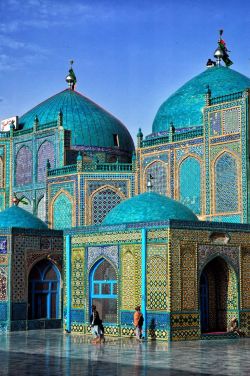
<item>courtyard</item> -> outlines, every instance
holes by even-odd
[[[95,376],[130,375],[140,376],[163,375],[235,375],[249,375],[250,361],[250,338],[218,340],[176,342],[168,343],[161,341],[151,341],[138,343],[133,339],[122,339],[107,337],[105,344],[94,345],[90,344],[90,337],[66,334],[61,330],[39,330],[24,332],[12,332],[0,336],[0,361],[1,365],[0,376],[9,375],[91,375]]]

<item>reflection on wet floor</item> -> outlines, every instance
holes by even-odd
[[[94,345],[90,343],[90,337],[79,335],[65,334],[60,330],[39,330],[41,331],[17,332],[0,336],[0,360],[1,364],[0,375],[79,375],[108,376],[117,375],[122,376],[133,375],[137,376],[162,375],[185,375],[189,376],[198,374],[205,375],[249,375],[250,363],[250,338],[220,340],[180,342],[174,342],[170,343],[157,341],[138,343],[133,339],[122,339],[107,337],[105,344]]]

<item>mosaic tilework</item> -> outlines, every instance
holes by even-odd
[[[2,301],[7,300],[7,271],[6,267],[0,267],[0,300]]]
[[[0,254],[6,254],[7,252],[7,237],[0,236]]]
[[[200,336],[201,334],[199,329],[190,329],[186,328],[188,329],[176,330],[172,331],[171,334],[171,340],[174,341],[195,340],[200,339]]]
[[[100,224],[106,216],[110,210],[120,203],[122,200],[121,196],[119,195],[111,189],[110,188],[106,188],[93,195],[92,202],[92,223],[95,224]]]
[[[152,177],[151,181],[152,185],[152,191],[163,195],[166,195],[167,191],[167,165],[164,163],[159,161],[155,161],[152,163],[145,169],[144,174],[144,191],[147,191],[147,183],[151,176]]]
[[[250,248],[246,248],[244,247],[241,252],[241,305],[243,309],[250,309]]]
[[[223,155],[218,158],[215,164],[215,210],[217,213],[224,212],[233,212],[238,210],[239,203],[238,202],[238,181],[237,164],[236,160],[233,156],[228,153],[224,153]]]
[[[162,310],[167,309],[167,271],[166,258],[155,256],[148,258],[147,263],[147,305],[148,309]]]
[[[90,195],[95,191],[103,186],[107,184],[107,180],[88,180],[87,188],[87,192],[89,196]],[[115,189],[119,189],[126,197],[128,194],[127,185],[127,181],[111,180],[109,180],[109,185],[113,186]]]
[[[181,305],[183,310],[188,310],[197,309],[198,302],[197,301],[197,284],[196,280],[197,276],[197,272],[196,263],[197,265],[196,244],[182,244],[180,249],[181,271],[181,292],[182,290]]]
[[[87,266],[88,270],[90,269],[92,265],[96,262],[96,260],[102,257],[103,257],[109,260],[118,268],[118,247],[116,246],[101,246],[99,247],[88,247],[87,252]]]
[[[198,245],[198,267],[199,273],[200,273],[204,266],[212,257],[216,256],[221,255],[233,265],[234,268],[238,273],[239,269],[239,247],[226,245],[225,246],[219,245],[209,245],[205,244],[207,245]]]
[[[250,336],[250,311],[245,311],[240,313],[240,327],[243,332],[248,336]]]
[[[240,114],[240,107],[236,108],[232,108],[222,111],[222,116],[223,130],[225,134],[228,134],[238,132],[240,131],[240,124],[241,119]]]
[[[24,146],[19,149],[19,150],[16,156],[16,177],[15,181],[16,185],[19,185],[28,184],[32,182],[32,178],[33,172],[32,167],[33,169],[32,162],[32,153],[28,147]]]
[[[39,148],[37,155],[37,181],[42,183],[45,179],[46,175],[46,168],[47,160],[49,160],[52,169],[54,168],[55,164],[54,146],[51,142],[47,141],[44,141]]]
[[[134,255],[129,251],[124,254],[122,262],[123,289],[124,293],[122,295],[122,308],[125,309],[132,309],[136,306],[137,302],[135,294],[136,274],[136,260]]]
[[[134,307],[140,303],[141,299],[141,246],[139,245],[125,245],[121,247],[121,279],[122,283],[121,294],[121,310],[134,310]]]
[[[215,111],[217,112],[212,112],[209,114],[210,128],[210,135],[212,136],[216,136],[221,134],[222,133],[221,120],[221,111]]]
[[[85,276],[84,259],[84,250],[74,250],[73,248],[72,253],[72,307],[75,308],[80,308],[84,307],[84,280]]]
[[[56,229],[61,229],[68,228],[72,227],[72,203],[68,196],[61,192],[54,202],[53,209],[53,228]]]
[[[179,170],[179,199],[182,203],[188,207],[195,213],[200,215],[201,209],[201,170],[200,163],[197,159],[192,157],[187,157],[189,158],[184,159],[180,165]]]

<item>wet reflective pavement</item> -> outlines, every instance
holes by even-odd
[[[172,343],[158,342],[148,342],[138,343],[133,339],[117,339],[107,338],[106,344],[91,345],[89,337],[65,334],[60,330],[39,330],[41,331],[15,332],[0,336],[0,375],[61,375],[91,375],[95,376],[130,375],[140,376],[173,375],[187,376],[196,375],[250,375],[250,338],[219,340],[179,342]]]

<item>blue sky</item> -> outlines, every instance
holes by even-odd
[[[218,29],[224,29],[224,38],[231,53],[231,58],[234,62],[233,68],[250,77],[250,1],[212,0],[208,1],[184,0],[119,1],[105,0],[92,1],[76,0],[72,1],[30,0],[0,0],[0,120],[15,115],[21,115],[45,99],[66,88],[65,77],[69,68],[69,60],[74,59],[74,69],[78,80],[77,90],[93,100],[120,119],[127,126],[135,140],[138,127],[142,128],[144,135],[149,134],[155,114],[163,101],[189,79],[203,71],[208,58],[213,56],[218,37]]]

